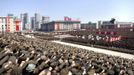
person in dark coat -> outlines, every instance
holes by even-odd
[[[6,56],[1,60],[0,61],[0,66],[2,66],[7,60],[8,62],[9,56],[8,54],[7,56]]]
[[[16,65],[15,64],[12,68],[12,70],[10,74],[11,75],[22,75],[22,70]]]

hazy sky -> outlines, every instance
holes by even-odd
[[[24,13],[25,12],[29,13],[29,16],[33,16],[35,12],[45,16],[50,16],[51,20],[62,20],[64,16],[68,16],[74,18],[81,18],[79,19],[83,22],[94,21],[94,22],[100,20],[110,20],[111,18],[115,18],[119,21],[133,21],[134,23],[134,0],[1,0],[0,3],[0,16],[5,16],[9,13],[13,13],[16,16],[20,16],[20,13]]]

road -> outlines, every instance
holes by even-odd
[[[52,42],[61,44],[70,46],[84,49],[91,51],[97,52],[98,53],[102,53],[110,55],[117,56],[124,58],[130,59],[134,59],[134,55],[132,54],[130,54],[119,52],[109,50],[97,48],[85,46],[76,44],[69,43],[58,41],[52,41]]]

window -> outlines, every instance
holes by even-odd
[[[3,23],[5,23],[5,19],[3,17]]]
[[[2,19],[2,24],[3,22],[3,17]]]

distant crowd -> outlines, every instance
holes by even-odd
[[[27,38],[21,35],[13,34],[1,34],[0,37],[0,75],[134,75],[134,60],[132,59],[128,59],[117,57],[99,53],[95,53],[95,52],[77,48],[69,46],[62,45],[45,40],[41,39],[33,38]]]
[[[134,44],[133,46],[134,42],[134,38],[121,35],[114,35],[114,32],[112,36],[112,34],[104,34],[104,32],[100,34],[98,33],[100,32],[90,31],[71,31],[67,33],[76,37],[74,38],[66,38],[65,40],[71,41],[74,42],[72,41],[77,42],[86,43],[94,45],[99,45],[109,47],[124,48],[125,49],[134,50]],[[118,36],[118,40],[117,41],[113,41],[117,39]],[[131,34],[133,35],[132,32]]]

